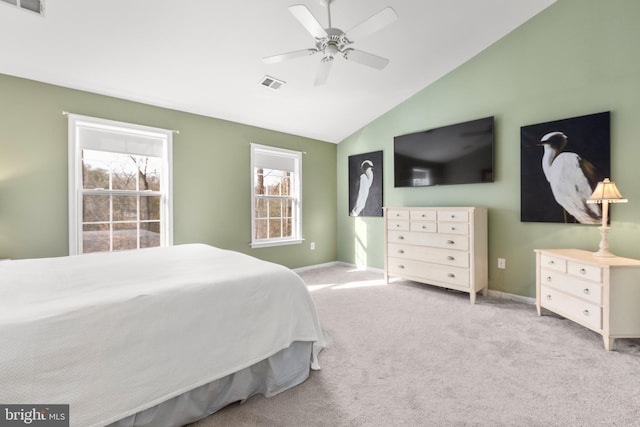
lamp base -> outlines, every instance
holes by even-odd
[[[608,250],[599,249],[597,252],[593,252],[592,255],[596,257],[613,257],[617,256],[613,254]]]
[[[591,255],[598,257],[615,257],[615,255],[610,252],[607,237],[608,232],[610,227],[602,225],[604,226],[599,227],[601,235],[601,240],[599,246],[599,250]]]

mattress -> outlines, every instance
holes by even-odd
[[[244,369],[270,357],[297,341],[313,343],[310,365],[317,369],[317,355],[325,344],[313,301],[303,281],[290,269],[239,253],[201,244],[189,244],[124,252],[98,253],[67,257],[6,261],[0,263],[0,341],[4,344],[0,353],[0,402],[19,404],[70,404],[70,426],[103,426],[140,412],[201,386]]]

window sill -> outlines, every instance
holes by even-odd
[[[291,239],[289,240],[280,240],[257,242],[253,242],[250,244],[251,248],[261,248],[266,247],[283,246],[288,245],[301,244],[305,239]]]

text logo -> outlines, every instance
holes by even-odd
[[[69,405],[62,405],[58,404],[54,405],[28,404],[0,404],[0,427],[32,426],[37,427],[69,427]]]

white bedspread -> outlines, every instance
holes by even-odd
[[[179,394],[258,362],[289,346],[294,341],[315,341],[314,359],[325,344],[313,302],[302,280],[290,269],[239,253],[200,244],[190,244],[123,252],[90,254],[72,257],[22,260],[0,262],[0,402],[7,404],[70,404],[71,426],[104,425],[153,406]]]

